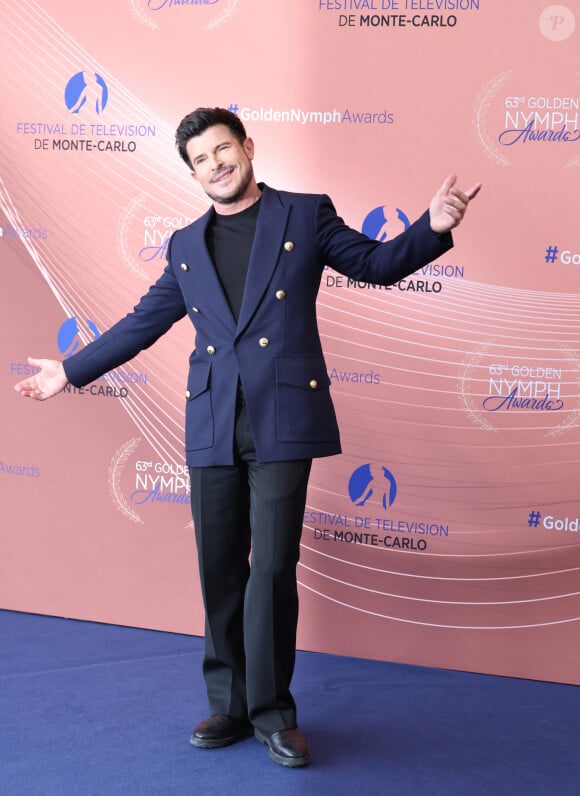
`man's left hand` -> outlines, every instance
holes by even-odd
[[[430,219],[430,225],[433,231],[438,234],[446,233],[455,227],[462,221],[469,203],[477,194],[481,187],[481,183],[477,183],[471,188],[464,192],[455,187],[457,177],[450,174],[432,200],[429,207]]]

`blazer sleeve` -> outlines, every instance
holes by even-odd
[[[130,313],[79,352],[63,362],[63,366],[68,379],[74,386],[81,387],[91,382],[112,369],[130,360],[142,350],[149,347],[186,313],[183,295],[169,263],[160,278],[150,288]]]
[[[327,265],[355,280],[382,285],[392,284],[411,274],[448,251],[454,245],[450,232],[439,236],[431,229],[428,210],[405,231],[393,239],[382,242],[372,240],[363,234],[347,226],[337,214],[332,202],[328,196],[322,194],[317,205],[315,223],[315,234]]]

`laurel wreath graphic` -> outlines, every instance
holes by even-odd
[[[475,367],[480,361],[484,353],[488,351],[491,346],[491,342],[481,345],[474,353],[469,355],[463,364],[463,370],[460,379],[458,390],[461,401],[469,418],[475,423],[486,430],[497,433],[497,429],[492,425],[482,412],[476,406],[474,401],[471,396],[470,384],[474,373]]]
[[[209,30],[214,29],[224,24],[232,18],[241,0],[228,0],[224,4],[223,9],[206,25],[205,30]],[[128,0],[130,9],[137,20],[148,27],[153,30],[160,30],[160,27],[144,9],[142,5],[143,0]]]
[[[233,17],[238,6],[239,6],[240,0],[228,0],[220,14],[219,14],[210,21],[206,27],[206,30],[214,29],[224,24]]]
[[[132,12],[137,19],[144,24],[150,28],[154,30],[159,30],[159,26],[154,22],[152,18],[145,13],[141,6],[141,0],[129,0],[129,7]]]
[[[580,166],[580,155],[579,155],[574,158],[570,159],[563,167],[564,168],[573,168],[577,166]]]
[[[125,212],[120,215],[117,230],[118,245],[121,252],[122,259],[131,270],[144,280],[150,281],[150,277],[133,258],[128,241],[129,229],[136,216],[138,211],[143,207],[147,199],[149,198],[147,194],[142,194],[135,199],[131,201]]]
[[[573,428],[580,426],[580,397],[577,402],[577,407],[571,410],[566,420],[563,421],[546,434],[547,437],[553,437],[560,436],[567,432]],[[574,350],[561,344],[561,348],[570,361],[577,375],[577,385],[580,389],[580,355]]]
[[[486,121],[490,106],[493,100],[501,88],[508,80],[512,74],[511,70],[500,73],[490,80],[479,93],[476,98],[475,103],[473,124],[475,137],[486,155],[500,164],[504,166],[510,166],[511,164],[509,160],[498,148],[492,141],[486,130]]]
[[[111,497],[116,508],[124,515],[133,521],[140,524],[144,524],[143,521],[136,512],[132,509],[123,496],[120,485],[120,481],[123,469],[128,459],[141,441],[141,438],[133,438],[119,448],[112,457],[108,472],[108,486]]]

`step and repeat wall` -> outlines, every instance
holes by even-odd
[[[186,319],[134,360],[83,389],[71,389],[46,403],[23,400],[12,385],[33,371],[27,357],[67,358],[131,309],[164,267],[168,237],[206,211],[209,203],[177,155],[172,137],[179,120],[198,105],[220,105],[240,115],[256,145],[255,176],[278,189],[328,193],[346,222],[374,239],[389,240],[421,214],[447,175],[455,172],[463,189],[484,182],[446,256],[386,289],[324,270],[317,308],[345,453],[313,464],[299,566],[301,609],[298,645],[303,649],[520,677],[580,683],[580,232],[580,1],[551,4],[545,0],[111,0],[86,5],[70,0],[2,1],[0,186],[1,264],[0,607],[7,609],[202,635],[203,620],[183,446],[184,390],[194,330]]]

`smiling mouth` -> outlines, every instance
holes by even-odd
[[[214,178],[211,181],[212,184],[218,183],[227,179],[232,174],[234,170],[231,166],[218,172]]]

